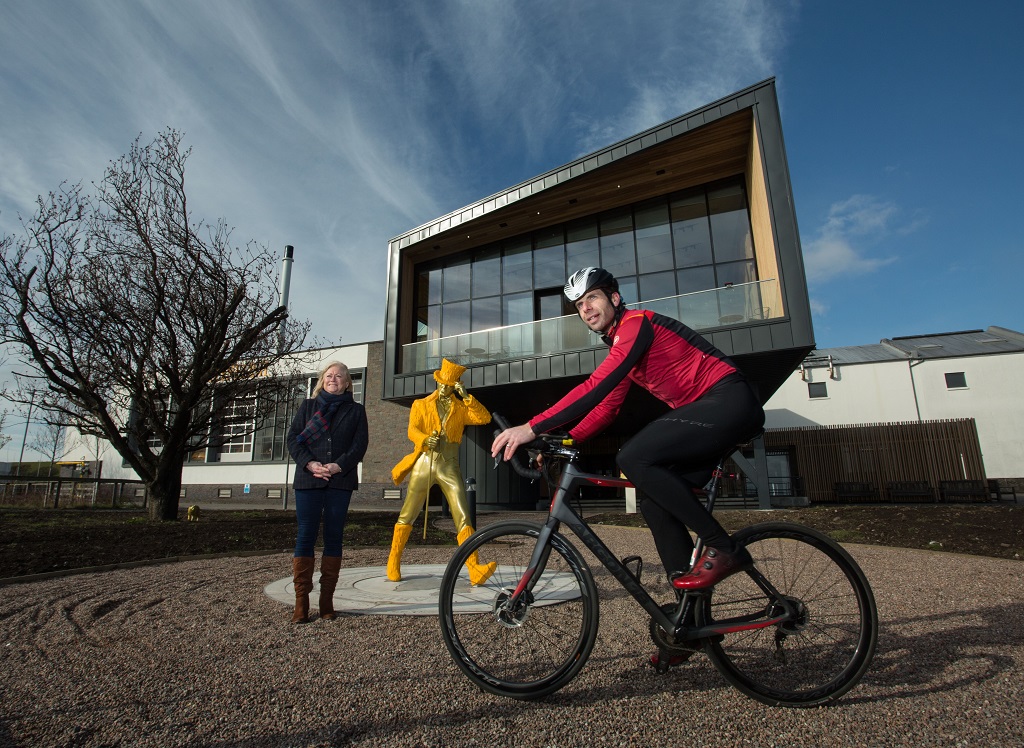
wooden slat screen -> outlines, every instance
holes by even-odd
[[[822,426],[765,430],[765,447],[771,450],[788,450],[792,456],[792,473],[803,477],[807,495],[812,503],[832,503],[836,501],[834,487],[836,482],[851,481],[872,483],[878,490],[879,500],[886,501],[886,485],[893,481],[926,481],[936,489],[942,480],[986,480],[985,472],[974,418],[919,422],[902,422],[848,426]]]

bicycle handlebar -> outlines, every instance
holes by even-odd
[[[556,459],[575,459],[577,452],[573,447],[573,440],[566,434],[541,434],[531,441],[520,446],[519,449],[533,450]],[[517,450],[509,461],[514,470],[520,475],[531,480],[546,477],[542,471],[523,464],[522,458]],[[502,415],[492,412],[492,418],[499,427],[494,433],[495,438],[504,430],[512,427]]]
[[[542,474],[539,470],[527,467],[523,462],[517,450],[509,461],[512,467],[519,475],[532,481],[541,478]],[[496,437],[503,431],[511,427],[507,420],[499,414],[492,412],[492,419],[500,428],[494,431],[494,437]],[[524,444],[521,448],[528,449],[538,441],[536,439],[528,444]]]

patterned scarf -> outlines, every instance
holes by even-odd
[[[336,395],[322,392],[316,398],[317,409],[308,421],[304,429],[296,438],[297,443],[312,443],[325,434],[329,427],[330,420],[342,403],[353,400],[350,392],[344,392]]]

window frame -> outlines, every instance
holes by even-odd
[[[944,372],[944,379],[947,390],[962,390],[969,389],[966,378],[966,374],[963,370],[956,372]],[[955,383],[951,382],[951,377],[959,377],[962,383]]]
[[[807,382],[808,388],[808,399],[827,399],[830,397],[828,392],[827,383],[823,381],[821,382]],[[815,394],[820,391],[821,394]]]

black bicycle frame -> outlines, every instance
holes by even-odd
[[[630,572],[572,508],[568,500],[582,483],[605,487],[629,488],[633,485],[628,479],[603,476],[583,472],[570,460],[566,465],[551,503],[548,518],[540,532],[529,566],[508,603],[514,607],[524,591],[532,590],[544,569],[550,552],[550,538],[564,522],[569,528],[638,603],[663,629],[681,640],[694,640],[744,630],[767,627],[792,619],[796,613],[789,602],[755,568],[746,572],[774,603],[783,607],[784,614],[767,618],[771,603],[762,612],[699,628],[689,628],[681,624],[703,592],[682,593],[680,601],[672,616],[667,615],[641,585],[638,579]],[[715,468],[713,481],[708,494],[708,510],[712,510],[722,471],[722,463]],[[699,540],[694,552],[694,559],[698,558],[701,547]]]

